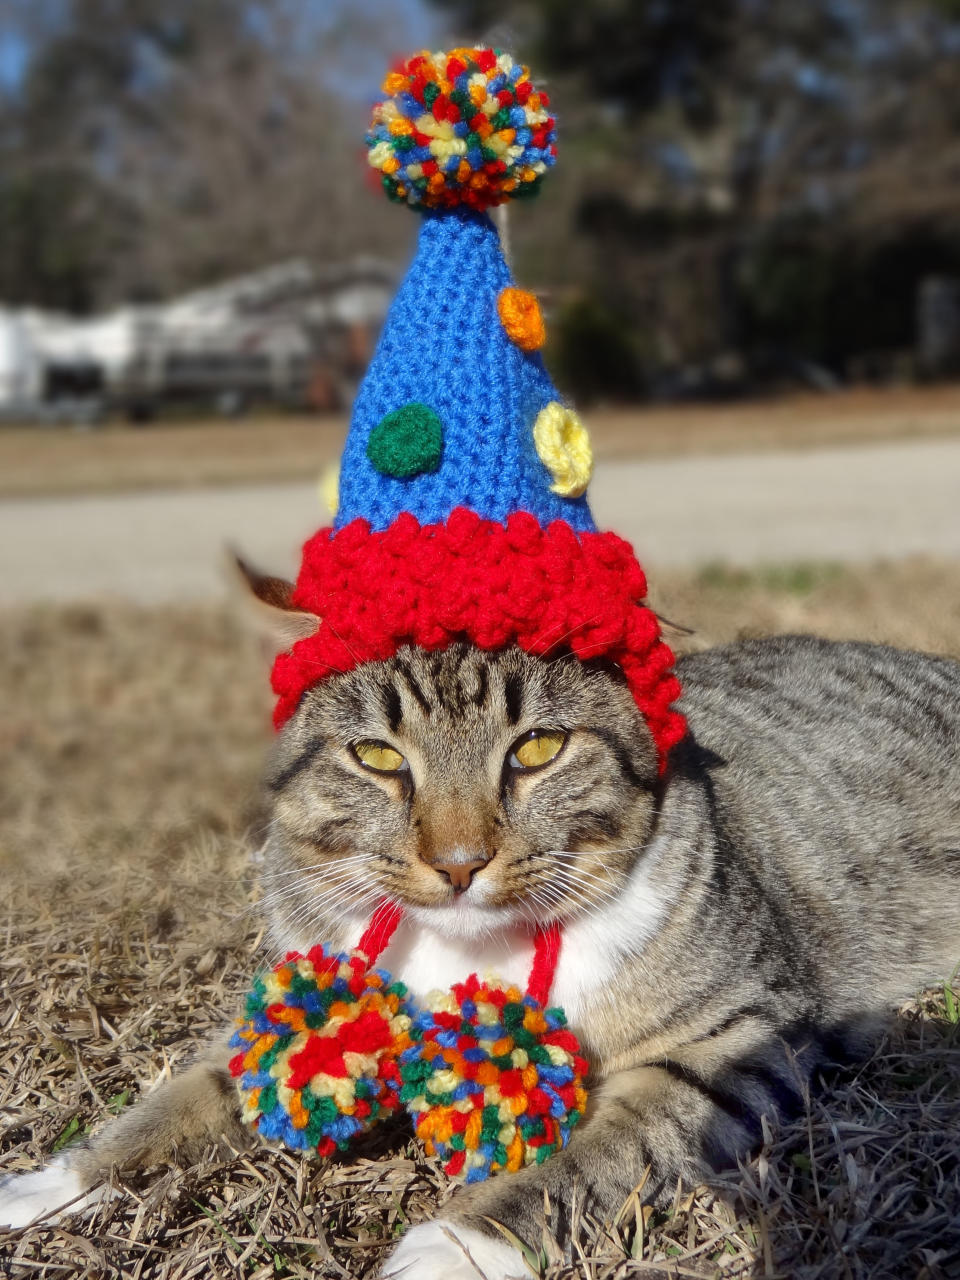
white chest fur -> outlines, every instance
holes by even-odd
[[[529,930],[513,926],[496,934],[477,938],[449,936],[416,920],[402,920],[381,962],[395,977],[404,982],[415,999],[421,999],[435,989],[446,989],[473,973],[482,978],[494,977],[524,985],[533,957],[533,941]]]
[[[487,908],[474,915],[467,905],[414,913],[402,921],[380,962],[394,977],[404,982],[416,999],[436,989],[445,989],[473,973],[525,986],[533,958],[533,941],[529,926],[513,925],[497,928],[495,912]],[[609,989],[626,957],[638,955],[657,931],[669,904],[657,872],[661,848],[655,840],[634,868],[619,896],[596,912],[567,922],[550,1000],[564,1009],[570,1024],[576,1027],[598,989]],[[358,919],[349,926],[351,935],[358,938],[366,922]]]

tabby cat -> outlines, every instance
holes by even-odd
[[[417,994],[487,969],[521,979],[530,965],[532,924],[554,918],[564,922],[563,947],[552,995],[579,1033],[594,1073],[590,1111],[564,1151],[544,1164],[457,1191],[440,1221],[413,1227],[384,1266],[387,1275],[498,1280],[526,1274],[521,1255],[488,1225],[493,1218],[523,1240],[539,1241],[546,1205],[558,1240],[567,1235],[572,1195],[609,1218],[640,1182],[648,1199],[672,1196],[678,1179],[697,1184],[732,1165],[761,1141],[761,1114],[795,1108],[816,1064],[865,1047],[889,1007],[927,981],[945,977],[960,957],[960,663],[871,645],[784,637],[701,652],[679,663],[690,730],[661,777],[649,732],[617,667],[565,657],[543,660],[514,648],[488,654],[464,645],[429,654],[411,648],[315,685],[276,742],[266,778],[273,805],[264,899],[276,947],[306,949],[319,940],[349,948],[383,894],[405,905],[405,918],[383,962]],[[20,1225],[90,1192],[113,1164],[128,1168],[198,1149],[216,1136],[245,1141],[222,1048],[46,1170],[0,1183],[0,1220]]]

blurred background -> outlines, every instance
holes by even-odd
[[[0,411],[5,415],[150,418],[190,403],[230,414],[262,401],[293,408],[344,409],[413,234],[411,222],[371,196],[361,160],[361,137],[384,65],[398,51],[478,36],[521,52],[550,85],[561,125],[561,162],[540,211],[514,218],[512,244],[519,273],[542,291],[551,309],[552,365],[579,402],[755,395],[773,390],[915,383],[960,372],[960,226],[957,215],[960,7],[955,0],[815,0],[798,7],[767,0],[607,0],[587,6],[568,0],[255,0],[2,0],[0,35]]]

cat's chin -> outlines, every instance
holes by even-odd
[[[526,917],[518,908],[506,907],[493,907],[469,902],[466,895],[461,895],[445,905],[432,907],[410,906],[405,910],[408,917],[419,926],[441,936],[452,939],[476,939],[497,935],[524,921]]]

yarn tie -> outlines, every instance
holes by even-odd
[[[527,985],[527,994],[541,1006],[546,1006],[553,983],[560,952],[561,940],[561,932],[559,922],[555,921],[545,927],[539,928],[535,936],[534,958]]]
[[[358,941],[356,951],[363,952],[371,966],[375,964],[389,944],[402,917],[402,910],[398,904],[392,903],[384,897],[374,910],[370,923]]]

